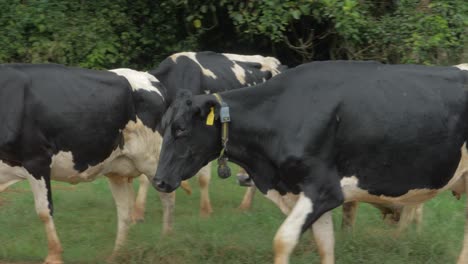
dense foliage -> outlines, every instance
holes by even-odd
[[[371,59],[392,63],[453,64],[468,60],[468,6],[465,0],[265,0],[103,0],[98,1],[84,0],[10,0],[0,2],[0,62],[54,62],[93,68],[131,67],[138,69],[150,68],[171,53],[187,50],[208,50],[251,54],[256,53],[278,56],[285,64],[293,65],[312,60],[335,59]]]

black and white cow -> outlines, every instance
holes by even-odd
[[[207,51],[202,52],[184,52],[173,54],[161,62],[161,64],[155,69],[148,72],[157,78],[164,86],[167,92],[166,100],[169,105],[175,98],[178,91],[185,90],[191,91],[194,94],[207,94],[231,90],[254,85],[261,83],[276,75],[286,68],[276,58],[257,55],[243,55],[224,53],[218,53]],[[212,211],[211,203],[209,197],[209,183],[211,176],[211,165],[209,164],[198,172],[201,195],[200,202],[200,212],[202,216],[208,216]],[[143,219],[145,199],[149,182],[144,175],[140,179],[140,186],[135,207],[134,219]],[[164,206],[164,209],[170,210],[164,213],[167,217],[165,217],[163,229],[169,232],[172,228],[172,221],[173,207],[175,197],[173,194],[170,201],[162,201],[170,206]],[[241,207],[245,208],[251,204],[255,190],[254,186],[248,188],[244,197]],[[189,183],[184,181],[182,186],[186,191],[191,192]]]
[[[181,181],[190,178],[204,165],[220,155],[221,151],[232,161],[244,167],[262,192],[286,195],[298,195],[297,203],[279,229],[274,240],[275,264],[286,263],[301,234],[312,225],[323,263],[334,263],[333,246],[334,242],[331,210],[346,201],[360,201],[386,204],[411,205],[430,199],[444,190],[453,189],[458,193],[464,192],[468,181],[468,155],[466,144],[468,137],[468,72],[454,67],[432,67],[413,65],[387,65],[371,62],[338,61],[334,62],[314,62],[297,67],[277,76],[253,89],[241,89],[213,95],[199,95],[181,94],[164,115],[162,126],[164,137],[157,173],[153,180],[154,187],[160,191],[171,192],[179,186]],[[459,264],[468,263],[468,222],[467,218],[464,247],[458,260]],[[220,105],[229,106],[229,115],[222,109],[222,120],[231,122],[220,123]],[[228,130],[228,143],[223,147],[221,132]],[[213,126],[208,123],[213,107],[216,120]]]
[[[52,64],[40,65],[14,64],[5,64],[0,66],[0,191],[17,181],[27,179],[33,192],[36,210],[46,229],[49,250],[45,263],[62,263],[62,247],[55,229],[53,214],[51,179],[73,183],[93,180],[100,175],[107,175],[117,207],[119,221],[115,250],[121,246],[125,239],[130,222],[130,212],[133,202],[132,188],[128,180],[142,174],[151,175],[155,173],[160,150],[161,138],[156,129],[167,106],[164,97],[164,89],[153,75],[122,68],[113,72],[82,69]]]

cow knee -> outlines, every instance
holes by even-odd
[[[205,167],[200,170],[198,179],[199,181],[199,185],[201,189],[207,188],[210,182],[211,177],[211,173],[210,168]]]
[[[199,182],[200,188],[204,188],[208,187],[210,180],[209,182],[209,178],[208,178],[204,175],[200,175],[199,178]]]

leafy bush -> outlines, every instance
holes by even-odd
[[[246,53],[258,53],[277,56],[286,63],[292,65],[312,60],[333,59],[372,59],[391,63],[455,64],[468,59],[468,6],[464,0],[384,0],[380,1],[360,0],[202,0],[103,0],[99,1],[81,0],[12,0],[0,2],[0,62],[53,62],[92,68],[130,67],[138,69],[150,68],[172,53],[187,50],[207,50]]]

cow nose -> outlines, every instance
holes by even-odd
[[[154,179],[153,181],[153,185],[158,191],[162,191],[163,192],[167,190],[168,186],[168,184],[167,184],[162,180]]]

